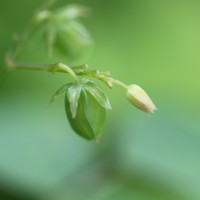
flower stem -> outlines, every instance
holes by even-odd
[[[127,85],[121,81],[114,79],[112,79],[111,82],[120,86],[124,88],[124,89],[128,89],[128,85]]]
[[[76,76],[88,76],[94,78],[96,78],[104,82],[108,87],[112,89],[114,84],[118,85],[127,90],[128,86],[124,83],[123,82],[113,78],[109,76],[111,72],[107,71],[101,72],[98,70],[88,70],[88,66],[86,65],[79,66],[75,67],[72,67],[72,68],[62,63],[48,64],[34,64],[18,62],[14,62],[11,58],[7,57],[6,62],[7,72],[8,70],[17,69],[21,69],[34,70],[50,72],[56,72],[67,73],[73,78],[75,83],[77,84],[78,82],[78,77]]]

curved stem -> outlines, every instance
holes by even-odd
[[[78,83],[78,79],[75,73],[71,68],[66,65],[61,63],[58,63],[54,66],[57,68],[61,70],[63,70],[69,73],[70,76],[74,79],[75,83]]]

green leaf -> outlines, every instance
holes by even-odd
[[[95,138],[98,139],[101,133],[102,126],[103,126],[106,119],[106,109],[99,104],[99,103],[90,93],[86,92],[87,96],[87,100],[85,104],[85,113],[88,121],[93,131]]]
[[[72,86],[68,88],[67,95],[68,100],[70,105],[70,109],[72,117],[73,118],[77,117],[76,116],[78,105],[78,103],[80,95],[81,89],[81,85],[72,85]]]
[[[109,99],[105,93],[103,91],[98,85],[91,81],[88,81],[84,86],[84,87],[96,100],[97,101],[98,101],[100,105],[106,109],[112,109],[111,106]]]
[[[75,132],[79,134],[81,136],[85,138],[90,140],[94,138],[94,134],[92,129],[86,117],[84,107],[87,100],[85,97],[85,95],[81,90],[80,98],[79,98],[77,114],[75,118],[73,118],[70,109],[70,102],[69,102],[67,94],[66,93],[65,100],[65,106],[67,117],[71,126]]]
[[[66,84],[60,87],[52,96],[49,102],[50,104],[54,103],[59,95],[67,91],[69,87],[73,85],[73,83],[70,83]]]
[[[70,110],[70,102],[67,94],[66,93],[65,102],[65,107],[67,116],[71,126],[75,132],[79,134],[81,136],[89,140],[96,138],[96,139],[99,138],[101,130],[106,118],[106,109],[100,105],[98,101],[86,90],[82,86],[81,90],[80,95],[78,102],[78,107],[76,116],[73,119],[73,117]]]

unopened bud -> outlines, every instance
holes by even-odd
[[[150,98],[144,90],[140,87],[137,85],[133,84],[129,86],[128,87],[126,95],[127,99],[135,106],[143,111],[147,112],[151,112],[151,113],[155,111],[156,109],[156,107]]]

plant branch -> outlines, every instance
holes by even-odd
[[[73,78],[76,83],[78,82],[78,79],[74,71],[68,66],[62,63],[48,64],[33,64],[27,63],[15,62],[10,59],[7,59],[6,62],[6,66],[8,70],[20,69],[33,70],[43,71],[50,72],[58,72],[67,73]]]
[[[9,58],[7,58],[6,61],[6,65],[8,70],[21,69],[42,71],[51,72],[55,73],[53,72],[67,73],[74,79],[75,83],[78,83],[78,79],[77,76],[86,76],[94,78],[96,78],[102,81],[111,89],[113,88],[113,84],[119,85],[125,89],[126,89],[129,87],[124,83],[111,77],[110,76],[110,72],[108,71],[102,71],[102,72],[98,70],[90,70],[88,69],[88,65],[82,65],[74,67],[70,67],[65,64],[61,63],[47,64],[34,64],[19,62],[15,62],[13,61]]]

